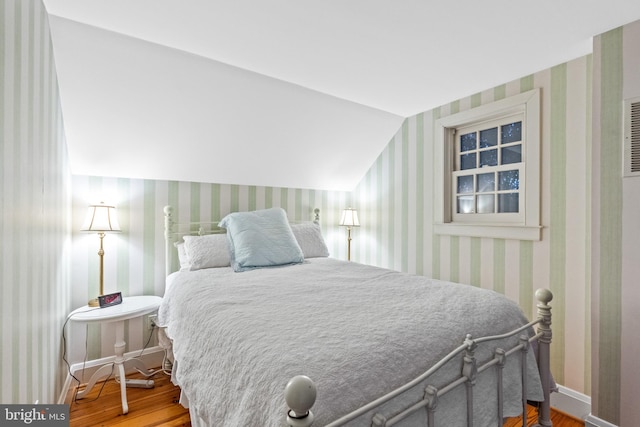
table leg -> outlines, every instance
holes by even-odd
[[[115,324],[115,330],[116,334],[114,347],[115,357],[114,363],[105,364],[101,367],[93,374],[84,390],[77,393],[76,398],[81,399],[85,397],[91,390],[97,381],[104,376],[109,376],[114,373],[120,383],[123,414],[128,414],[128,409],[126,386],[149,388],[154,387],[154,381],[149,379],[145,380],[126,380],[125,363],[133,366],[147,378],[152,376],[144,364],[140,360],[134,359],[125,360],[124,355],[126,344],[124,337],[124,325],[125,321],[117,321]]]
[[[116,375],[119,379],[120,383],[123,414],[128,414],[128,408],[126,386],[126,379],[124,367],[124,351],[127,343],[124,340],[124,321],[119,321],[115,323],[116,333],[116,340],[114,345],[115,355],[115,363],[117,370]]]
[[[99,379],[104,376],[109,376],[113,373],[114,369],[114,365],[110,363],[104,365],[97,370],[92,376],[84,389],[76,394],[76,399],[81,399],[85,397],[92,389],[97,381]]]
[[[153,377],[154,373],[150,371],[144,363],[140,360],[136,358],[131,358],[124,361],[126,368],[133,368],[141,374],[146,378]],[[145,380],[145,382],[149,383],[149,380]],[[152,380],[150,384],[154,384]]]
[[[121,396],[122,400],[123,414],[128,414],[128,406],[126,394],[126,380],[124,366],[124,351],[126,344],[124,340],[124,321],[115,322],[116,338],[114,346],[115,354],[115,359],[113,364],[109,363],[102,366],[93,374],[84,390],[77,393],[76,398],[81,399],[85,397],[92,389],[98,380],[104,376],[110,376],[115,370],[115,376],[119,379],[121,388]]]

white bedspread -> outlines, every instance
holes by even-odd
[[[477,337],[507,332],[527,322],[517,305],[498,293],[467,286],[327,258],[314,258],[299,265],[234,273],[229,267],[180,273],[163,299],[158,318],[173,341],[173,352],[178,362],[174,376],[200,417],[212,426],[284,426],[285,422],[284,386],[291,377],[302,374],[312,377],[318,388],[314,426],[322,426],[418,376],[443,356],[463,342],[467,332]],[[476,426],[496,425],[495,407],[484,402],[496,395],[488,389],[493,379],[484,379],[475,386]],[[519,390],[520,386],[519,362],[509,361],[505,370],[505,416],[513,416],[520,412]],[[462,393],[441,399],[436,417],[441,426],[463,425],[464,414],[453,414],[444,410],[447,399],[461,399]],[[529,399],[542,400],[542,393],[532,353],[529,362]],[[422,385],[410,393],[417,400],[425,393]],[[424,415],[421,410],[408,424],[417,426]],[[460,370],[461,362],[457,358],[448,368],[450,372]],[[479,359],[492,357],[481,347],[475,352]],[[391,401],[385,409],[393,413],[397,403]],[[370,417],[353,425],[370,425]],[[430,381],[438,387],[439,376]]]

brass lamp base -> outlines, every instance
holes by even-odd
[[[100,245],[98,253],[99,259],[99,296],[104,294],[104,269],[103,265],[104,265],[103,261],[104,257],[103,240],[105,233],[103,232],[98,233],[100,241]],[[99,307],[100,305],[99,301],[97,296],[96,298],[92,299],[88,302],[88,306],[93,307]]]

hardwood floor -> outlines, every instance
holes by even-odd
[[[66,403],[70,404],[70,427],[110,426],[129,427],[140,427],[163,426],[173,427],[182,426],[191,426],[188,410],[179,404],[180,389],[172,384],[169,377],[162,373],[158,373],[154,378],[155,385],[153,389],[127,388],[127,395],[129,407],[129,414],[122,415],[120,391],[120,385],[112,379],[104,383],[104,388],[100,391],[102,383],[97,384],[85,399],[74,401],[75,387],[71,388],[67,394]],[[552,410],[551,419],[554,427],[584,427],[584,422],[573,418],[558,411]],[[533,425],[537,418],[536,408],[529,408],[527,426]],[[503,427],[511,427],[522,426],[522,422],[518,417],[506,421]],[[127,378],[142,378],[134,374]]]
[[[580,420],[556,410],[552,408],[551,413],[551,419],[553,427],[584,427],[585,425],[584,421]],[[533,407],[529,407],[527,415],[527,426],[531,426],[535,424],[537,420],[537,410]],[[503,427],[515,427],[522,426],[522,418],[510,418],[505,422]]]
[[[127,427],[176,426],[191,426],[188,410],[178,403],[180,395],[180,389],[172,384],[169,376],[159,373],[154,376],[155,387],[151,389],[135,388],[127,388],[128,414],[123,415],[120,391],[120,384],[111,379],[105,383],[97,383],[88,396],[81,400],[73,401],[75,387],[71,388],[67,395],[66,403],[70,404],[70,427],[109,426]],[[143,378],[140,374],[127,375],[127,378]],[[104,388],[100,391],[102,384],[104,384]]]

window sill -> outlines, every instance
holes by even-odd
[[[474,237],[480,237],[537,241],[541,241],[541,226],[507,225],[483,225],[473,224],[451,223],[434,223],[434,230],[435,234]]]

